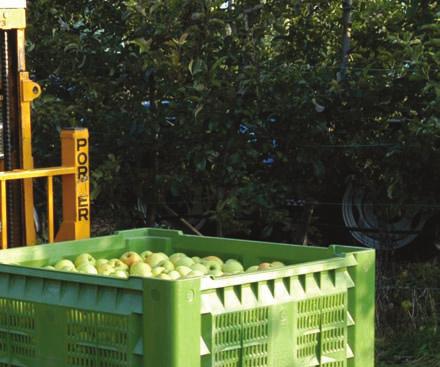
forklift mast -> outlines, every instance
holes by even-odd
[[[8,171],[19,169],[33,169],[33,162],[31,144],[30,103],[33,99],[39,96],[41,91],[38,85],[29,80],[25,62],[25,32],[26,22],[24,1],[0,1],[0,19],[1,87],[1,120],[3,136],[3,170]],[[33,216],[34,205],[32,184],[32,180],[7,182],[7,199],[8,235],[10,246],[17,246],[24,243],[35,243],[36,237]],[[26,90],[27,94],[25,99],[22,92]]]
[[[53,177],[62,175],[63,211],[63,219],[57,235],[57,240],[84,238],[89,236],[89,210],[88,133],[86,129],[66,129],[61,133],[62,147],[62,166],[46,169],[34,169],[31,135],[31,102],[41,94],[41,87],[29,79],[29,74],[26,69],[25,50],[26,0],[0,0],[0,123],[2,135],[3,155],[0,164],[1,196],[1,218],[2,248],[29,245],[37,243],[34,216],[34,204],[33,179],[47,177],[48,231],[48,242],[54,241],[53,194]]]

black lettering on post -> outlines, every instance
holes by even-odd
[[[88,221],[89,213],[89,209],[87,208],[82,208],[78,210],[78,220],[81,221],[85,220]]]
[[[86,196],[79,196],[78,199],[78,207],[82,208],[83,207],[88,207],[88,197]]]
[[[78,166],[78,171],[77,169],[78,176],[78,180],[85,181],[88,179],[88,167],[86,166]]]
[[[86,147],[87,145],[87,139],[81,138],[77,140],[77,151],[80,151],[82,147]]]
[[[87,154],[86,154],[83,152],[82,152],[77,155],[77,162],[79,165],[83,165],[87,164],[88,158]]]

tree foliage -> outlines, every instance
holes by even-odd
[[[107,215],[116,212],[121,225],[139,224],[139,220],[151,225],[164,206],[186,214],[202,214],[216,224],[218,234],[254,232],[258,236],[269,235],[275,227],[289,229],[285,199],[296,197],[323,200],[332,192],[342,193],[349,178],[387,197],[402,202],[438,201],[440,161],[440,4],[436,1],[359,0],[354,2],[353,42],[348,70],[341,74],[342,1],[260,0],[118,0],[97,1],[35,0],[30,3],[30,17],[28,55],[35,78],[43,85],[44,95],[35,105],[34,138],[37,160],[41,165],[53,163],[58,154],[58,131],[63,126],[84,126],[90,128],[94,206]]]

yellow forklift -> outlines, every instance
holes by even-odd
[[[88,238],[90,234],[89,165],[88,144],[88,130],[83,128],[63,129],[61,133],[61,165],[57,167],[43,168],[35,168],[32,153],[31,102],[41,95],[41,87],[31,80],[26,69],[25,52],[26,0],[0,0],[0,102],[1,110],[0,117],[1,139],[3,143],[3,153],[0,162],[0,241],[2,249],[26,245],[33,245],[37,243],[36,227],[34,217],[34,184],[37,179],[46,180],[47,196],[47,241],[52,242]],[[54,195],[54,177],[61,177],[62,193],[62,221],[56,231],[54,221]]]

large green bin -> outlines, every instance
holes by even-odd
[[[374,330],[375,254],[372,250],[334,245],[322,248],[229,239],[183,235],[180,231],[144,228],[119,232],[113,235],[85,240],[0,251],[0,367],[139,367],[302,367],[311,366],[334,367],[372,367],[374,363]],[[212,279],[208,277],[173,281],[145,278],[120,279],[39,269],[35,267],[88,252],[98,257],[115,257],[128,250],[142,251],[147,249],[169,253],[184,252],[192,256],[218,255],[224,258],[238,258],[247,266],[270,260],[282,261],[290,265],[284,268]]]

